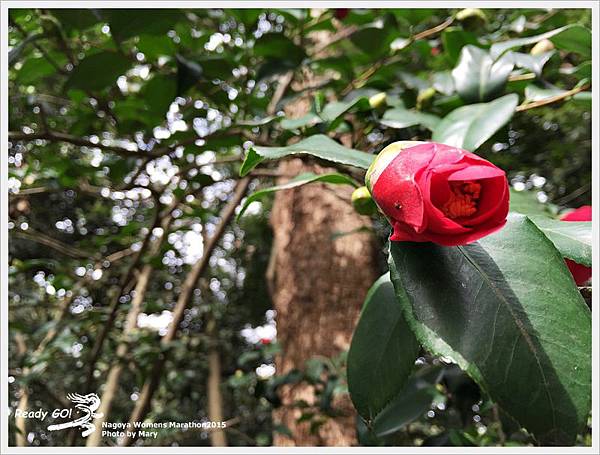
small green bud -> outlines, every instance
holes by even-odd
[[[372,198],[370,193],[367,187],[363,186],[356,189],[352,194],[351,198],[352,204],[356,212],[362,215],[374,215],[377,211],[377,206]]]
[[[372,109],[376,109],[385,105],[387,100],[387,96],[385,92],[381,92],[374,95],[369,98],[369,104]]]

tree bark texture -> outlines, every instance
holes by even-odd
[[[337,233],[349,232],[371,224],[370,219],[356,214],[350,202],[351,188],[316,184],[277,193],[271,219],[274,235],[271,285],[274,307],[277,312],[278,340],[282,343],[283,354],[276,360],[277,374],[284,374],[294,368],[303,369],[307,360],[315,356],[335,357],[348,348],[367,291],[377,277],[376,257],[371,236],[364,232],[335,237]],[[310,431],[310,422],[298,422],[303,410],[292,405],[301,399],[312,405],[316,401],[313,387],[305,383],[280,388],[283,405],[274,412],[274,422],[283,424],[291,430],[293,439],[281,434],[274,435],[274,444],[281,446],[311,446],[315,445],[348,446],[356,444],[356,414],[347,395],[337,397],[332,406],[342,413],[341,417],[330,418],[315,432]],[[305,172],[325,173],[333,170],[316,165],[307,165],[298,158],[280,163],[279,171],[285,175],[296,175]]]

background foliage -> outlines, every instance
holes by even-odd
[[[158,358],[167,361],[147,418],[155,421],[207,419],[207,352],[216,345],[220,354],[224,416],[232,419],[226,436],[231,445],[270,445],[273,433],[290,431],[271,419],[271,410],[279,405],[276,388],[289,381],[310,381],[319,389],[321,405],[302,414],[315,425],[336,415],[330,404],[335,394],[347,393],[345,358],[317,359],[289,376],[273,376],[270,367],[279,347],[269,331],[242,330],[274,322],[264,276],[268,264],[271,235],[268,224],[270,190],[248,199],[248,212],[225,226],[200,279],[195,283],[173,341],[159,343],[190,272],[223,222],[224,208],[241,173],[248,176],[251,190],[269,187],[277,173],[273,160],[294,152],[334,162],[344,175],[300,176],[287,187],[316,181],[357,184],[362,174],[345,166],[368,167],[374,153],[393,140],[431,139],[471,149],[507,171],[514,192],[511,203],[520,211],[550,214],[591,202],[590,10],[486,10],[482,16],[443,9],[352,10],[75,10],[11,9],[9,31],[9,113],[10,269],[9,274],[11,410],[17,409],[26,390],[29,409],[61,407],[67,392],[98,389],[116,362],[124,366],[109,420],[126,422]],[[376,419],[370,429],[357,417],[359,442],[366,445],[516,445],[536,443],[531,435],[512,422],[454,362],[415,347],[416,369],[403,390]],[[137,278],[145,265],[152,271],[142,311],[156,327],[139,325],[123,334]],[[73,432],[47,432],[43,424],[30,420],[23,438],[31,445],[49,446],[84,443]],[[209,445],[209,432],[162,432],[157,439],[138,443],[158,445]],[[286,118],[283,109],[303,96],[311,99],[312,111],[302,118]],[[285,75],[301,80],[309,74],[317,85],[299,90]],[[369,316],[391,325],[389,330],[405,333],[389,318],[389,313]],[[383,242],[389,231],[378,220],[373,233]],[[11,444],[21,433],[11,418]],[[577,444],[590,444],[590,432],[577,436]],[[126,356],[115,354],[125,335]],[[540,52],[531,50],[539,43],[553,43]],[[389,280],[379,292],[391,292]],[[405,349],[406,342],[389,349]]]

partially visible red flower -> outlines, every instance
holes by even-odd
[[[261,337],[260,342],[263,345],[267,345],[271,344],[272,340],[268,338],[262,338]]]
[[[432,56],[436,56],[440,54],[440,52],[441,52],[439,47],[434,47],[432,48],[431,48],[430,52]]]
[[[591,267],[587,267],[569,259],[565,259],[567,265],[577,285],[581,286],[585,284],[590,280],[592,272]],[[569,222],[582,221],[592,221],[592,206],[587,206],[582,206],[562,216],[560,220]]]
[[[343,20],[349,13],[350,9],[344,8],[342,9],[335,9],[334,14],[335,18],[336,18],[339,20]]]
[[[367,172],[365,180],[374,200],[393,226],[392,241],[432,242],[446,246],[462,245],[475,241],[500,229],[505,225],[509,207],[509,191],[505,172],[486,160],[470,152],[440,143],[401,141],[388,145],[378,156]]]

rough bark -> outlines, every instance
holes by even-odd
[[[276,361],[278,374],[284,374],[294,368],[303,369],[306,361],[315,356],[335,357],[347,349],[366,293],[377,276],[373,242],[368,234],[358,233],[332,238],[334,234],[370,225],[370,220],[356,214],[350,203],[351,188],[322,185],[310,185],[295,190],[279,192],[276,196],[271,219],[274,232],[272,289],[274,306],[277,312],[278,339],[283,346],[283,353]],[[315,397],[314,389],[306,383],[284,387],[281,393],[283,406],[274,412],[274,420],[287,426],[293,434],[293,439],[277,433],[274,439],[275,446],[310,446],[315,445],[348,446],[356,444],[355,425],[356,416],[348,396],[340,396],[334,402],[334,407],[342,413],[342,417],[330,418],[312,435],[309,422],[297,422],[303,411],[292,404],[302,399],[312,405]],[[332,171],[317,165],[306,165],[298,158],[281,163],[280,170],[283,174],[298,174],[309,171],[319,173]]]

